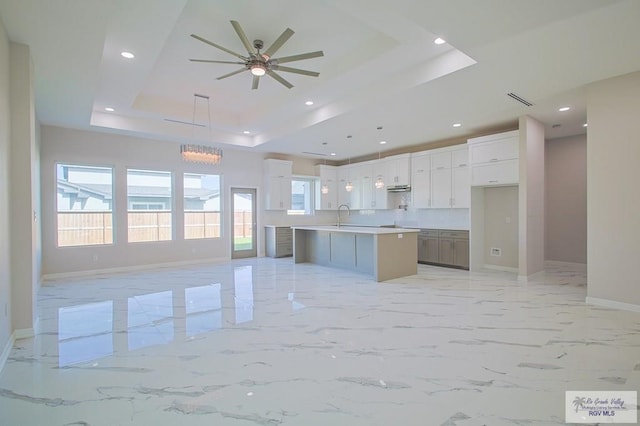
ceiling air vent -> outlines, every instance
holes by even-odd
[[[508,93],[506,95],[517,101],[527,106],[528,107],[532,106],[533,104],[520,96],[512,92]]]
[[[304,154],[319,156],[325,156],[328,154],[314,152],[304,151],[301,153]]]

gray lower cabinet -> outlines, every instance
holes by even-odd
[[[421,230],[418,236],[418,262],[425,263],[438,263],[438,253],[439,249],[438,234],[438,230]]]
[[[265,226],[265,233],[266,255],[270,257],[282,257],[293,256],[293,232],[290,227],[272,226]]]
[[[446,230],[432,230],[422,229],[418,237],[418,261],[421,263],[435,264],[460,268],[469,270],[469,242],[468,231]]]

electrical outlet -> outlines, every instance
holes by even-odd
[[[506,217],[505,220],[506,224],[510,224],[511,222],[511,217]]]
[[[502,254],[501,248],[497,248],[493,247],[489,250],[491,250],[490,254],[492,255],[490,256],[501,256]]]
[[[93,254],[93,261],[96,262],[98,261],[98,256],[97,254]]]

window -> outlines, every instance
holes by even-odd
[[[127,169],[127,198],[128,220],[128,242],[163,241],[172,240],[172,172]]]
[[[102,245],[113,244],[113,169],[109,167],[99,167],[64,164],[56,164],[57,182],[57,247],[92,245]]]
[[[184,174],[184,239],[220,238],[221,234],[221,208],[220,175],[196,174]]]
[[[291,209],[287,211],[287,214],[292,215],[311,215],[314,209],[313,198],[314,178],[293,178],[291,183],[292,187],[292,192]]]

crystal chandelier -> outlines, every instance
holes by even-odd
[[[182,144],[179,150],[184,161],[215,165],[220,164],[223,154],[223,149],[209,146],[194,144]],[[207,103],[208,127],[209,135],[209,139],[211,139],[211,125],[210,102],[209,97],[201,94],[194,93],[193,112],[193,116],[192,125],[195,127],[196,102],[197,98],[206,99]]]
[[[191,144],[181,144],[180,150],[183,160],[185,161],[208,164],[219,164],[223,155],[222,149],[208,146]]]

